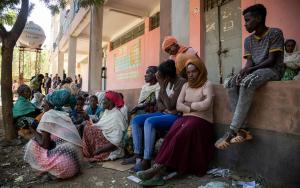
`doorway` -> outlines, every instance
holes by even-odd
[[[240,70],[242,63],[242,41],[241,18],[241,4],[240,0],[204,0],[205,22],[206,29],[205,36],[205,59],[206,65],[208,72],[208,79],[215,84],[223,84],[225,78],[230,75]]]

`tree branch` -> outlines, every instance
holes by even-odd
[[[0,39],[4,38],[7,33],[6,29],[5,28],[1,23],[0,26]]]
[[[14,45],[16,41],[17,41],[23,30],[27,21],[27,19],[29,11],[29,0],[22,0],[22,3],[21,8],[16,20],[15,25],[14,23],[13,27],[9,33],[10,34],[9,38],[13,41]]]

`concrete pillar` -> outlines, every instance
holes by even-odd
[[[189,21],[190,23],[189,17],[189,13],[190,5],[189,7],[190,0],[172,0],[171,20],[171,34],[177,39],[179,43],[188,46],[189,44]]]
[[[71,77],[73,79],[75,78],[76,72],[76,54],[77,42],[77,38],[75,37],[71,37],[69,38],[69,42],[68,59],[68,72],[67,77]]]
[[[101,6],[95,7],[97,6],[92,6],[91,8],[90,35],[89,56],[89,78],[88,91],[91,92],[98,91],[102,89],[101,71],[102,63],[102,39],[103,17],[103,7]]]
[[[61,79],[63,79],[63,75],[64,63],[64,53],[60,51],[58,53],[58,61],[57,72]],[[55,72],[54,74],[56,74]]]
[[[168,59],[169,55],[161,50],[161,46],[165,36],[171,35],[171,14],[172,4],[172,0],[160,0],[160,62],[164,61],[164,60]]]

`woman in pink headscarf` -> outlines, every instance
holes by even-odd
[[[85,127],[83,135],[83,152],[84,156],[87,160],[91,162],[98,161],[102,161],[108,159],[114,159],[119,157],[115,155],[121,155],[123,150],[121,144],[122,137],[127,125],[126,118],[120,110],[124,105],[123,99],[119,93],[111,91],[106,91],[103,106],[105,110],[103,115],[99,121],[95,124]]]

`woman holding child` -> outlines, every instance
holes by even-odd
[[[105,110],[101,118],[98,122],[93,125],[86,126],[84,129],[83,138],[83,152],[84,156],[87,160],[91,162],[98,161],[102,161],[108,158],[115,151],[115,153],[122,150],[121,142],[126,126],[126,118],[120,110],[124,105],[124,101],[119,93],[112,91],[106,91],[103,106]]]

